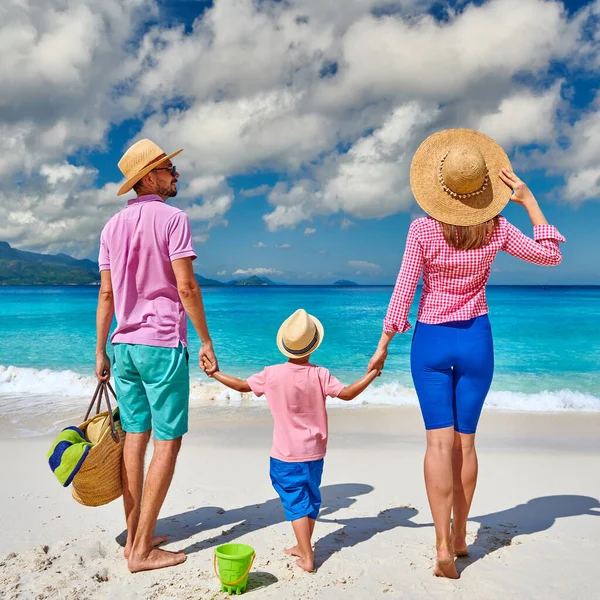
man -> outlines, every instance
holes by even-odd
[[[111,338],[114,349],[114,375],[123,429],[126,433],[123,452],[122,473],[124,507],[127,525],[127,540],[124,554],[131,572],[174,566],[187,560],[184,552],[169,552],[156,547],[167,539],[152,537],[158,516],[171,482],[182,439],[188,428],[189,380],[187,341],[187,313],[202,342],[199,360],[208,359],[213,373],[218,367],[207,327],[202,298],[192,266],[195,257],[189,219],[184,212],[166,204],[167,198],[176,196],[178,172],[170,160],[182,150],[167,155],[154,143],[146,139],[130,146],[118,164],[127,180],[117,194],[121,195],[133,189],[138,196],[109,221],[102,231],[99,258],[101,278],[97,315],[96,375],[101,382],[109,379],[111,366],[105,349],[113,315],[116,311],[117,326]],[[154,454],[144,484],[144,458],[151,432],[154,436]]]

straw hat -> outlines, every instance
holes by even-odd
[[[286,356],[290,358],[302,358],[307,356],[316,350],[322,342],[324,335],[324,329],[320,321],[315,317],[309,314],[303,309],[299,309],[284,321],[279,330],[277,336],[277,344],[280,351]]]
[[[466,129],[448,129],[429,136],[418,148],[413,158],[410,173],[410,184],[417,203],[428,214],[439,221],[453,225],[466,226],[479,224],[487,221],[498,215],[510,200],[511,190],[497,175],[502,168],[512,168],[505,151],[492,139],[477,131]]]
[[[135,184],[139,181],[148,173],[164,162],[179,154],[182,149],[168,155],[157,145],[149,139],[142,139],[131,146],[122,157],[118,164],[119,168],[127,180],[118,191],[117,195],[119,196],[124,194],[131,190]]]

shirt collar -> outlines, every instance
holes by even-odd
[[[156,194],[148,194],[144,195],[128,200],[127,206],[134,204],[149,202],[154,201],[165,202],[161,197]]]

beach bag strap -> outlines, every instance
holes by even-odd
[[[108,410],[111,426],[111,434],[113,439],[116,443],[120,443],[120,437],[115,425],[113,413],[108,393],[109,389],[116,402],[116,395],[110,383],[111,382],[103,382],[99,381],[93,396],[83,420],[84,422],[87,421],[96,402],[96,414],[97,416],[100,412],[101,403],[103,395]]]

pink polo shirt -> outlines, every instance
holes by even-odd
[[[255,395],[260,396],[265,395],[274,421],[272,457],[287,462],[298,462],[318,460],[325,456],[328,437],[328,423],[325,403],[326,396],[337,397],[345,386],[326,369],[310,364],[286,363],[266,367],[263,371],[248,378],[247,382]]]
[[[157,195],[146,195],[130,200],[125,208],[111,218],[104,228],[101,235],[99,257],[99,269],[111,271],[117,327],[111,338],[111,344],[124,343],[176,348],[180,343],[187,347],[187,317],[180,299],[171,261],[187,257],[197,258],[193,246],[189,218],[183,211],[168,205]]]

